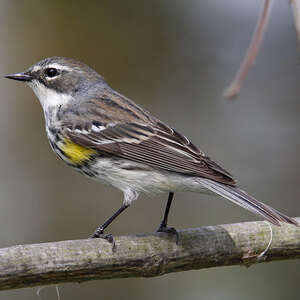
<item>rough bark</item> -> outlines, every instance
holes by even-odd
[[[112,246],[107,241],[99,239],[93,240],[80,240],[16,246],[0,249],[0,290],[11,289],[67,282],[80,282],[88,280],[133,277],[149,277],[158,276],[168,273],[222,266],[237,265],[243,265],[248,266],[255,263],[300,258],[300,228],[290,225],[272,226],[265,222],[249,222],[235,224],[212,226],[178,231],[180,238],[177,246],[175,242],[175,237],[162,233],[116,237],[116,250],[112,252]]]

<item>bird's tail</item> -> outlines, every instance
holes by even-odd
[[[260,202],[248,194],[244,191],[236,187],[227,185],[220,183],[207,179],[201,178],[197,178],[202,185],[207,189],[217,194],[250,211],[262,217],[272,223],[272,224],[280,226],[282,222],[292,224],[299,227],[299,223],[295,220],[289,217],[267,205]]]

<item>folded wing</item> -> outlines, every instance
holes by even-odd
[[[297,222],[291,218],[272,208],[260,202],[237,187],[236,183],[230,173],[214,162],[184,136],[165,124],[156,119],[151,119],[151,122],[124,121],[114,122],[103,122],[103,118],[94,120],[89,117],[85,118],[81,115],[77,122],[69,122],[70,118],[64,121],[62,120],[64,134],[75,143],[85,147],[94,149],[105,155],[113,155],[120,158],[126,159],[165,171],[179,173],[183,175],[198,177],[201,185],[240,206],[266,219],[277,226],[282,222],[288,223],[299,226]]]
[[[235,182],[230,174],[225,170],[214,162],[208,157],[185,137],[166,125],[158,121],[154,124],[140,124],[135,122],[102,124],[98,121],[91,121],[89,120],[80,124],[72,124],[66,123],[64,133],[74,142],[80,145],[95,149],[103,153],[112,154],[118,157],[126,159],[170,172],[175,172],[187,175],[198,176],[214,180],[218,182],[230,185],[235,185]]]

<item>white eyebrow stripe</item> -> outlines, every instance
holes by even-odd
[[[58,63],[53,63],[48,65],[47,64],[47,68],[54,68],[59,70],[72,71],[72,68],[68,67],[69,66],[62,65]]]
[[[72,71],[72,68],[68,67],[69,66],[62,65],[58,63],[53,63],[48,65],[47,66],[46,64],[46,68],[53,68],[64,71],[64,70],[67,71]],[[44,66],[37,65],[33,67],[32,71],[35,72],[45,68],[45,67],[45,66]]]
[[[35,72],[41,69],[42,67],[39,65],[37,65],[33,67],[32,70],[34,72]]]

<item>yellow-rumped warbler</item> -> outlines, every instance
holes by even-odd
[[[56,57],[51,57],[38,62],[24,72],[5,76],[9,78],[26,82],[33,90],[39,99],[44,111],[47,134],[52,148],[66,163],[82,173],[95,179],[116,187],[123,191],[124,197],[123,205],[104,224],[97,228],[92,237],[112,238],[103,233],[105,228],[138,197],[139,193],[169,192],[169,196],[163,219],[158,229],[159,232],[171,232],[177,234],[174,228],[167,227],[167,219],[174,192],[183,191],[203,192],[204,190],[214,192],[277,225],[283,222],[299,226],[295,220],[264,204],[255,199],[237,187],[232,175],[213,161],[207,156],[186,137],[159,120],[127,98],[112,89],[99,74],[85,64],[68,58]]]

